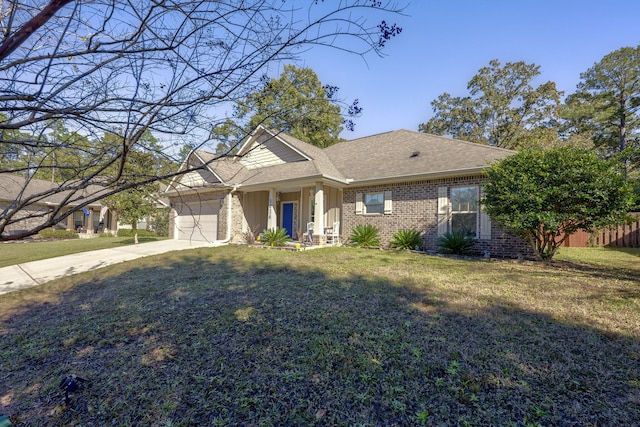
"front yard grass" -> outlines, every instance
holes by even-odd
[[[125,245],[134,244],[134,238],[130,237],[98,237],[89,239],[76,239],[45,241],[26,241],[8,242],[0,244],[0,268],[17,264],[60,256],[83,252],[102,249],[106,249]],[[164,238],[148,237],[138,239],[140,243],[161,240]]]
[[[246,426],[320,425],[343,426],[428,425],[603,426],[640,425],[640,270],[635,253],[611,252],[612,257],[636,261],[630,265],[611,265],[595,254],[596,261],[583,260],[567,250],[554,264],[441,258],[406,252],[338,248],[293,252],[229,246],[191,250],[140,259],[0,296],[0,410],[10,415],[15,426],[63,425]],[[92,381],[74,394],[68,407],[57,384],[70,372]]]

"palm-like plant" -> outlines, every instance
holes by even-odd
[[[471,252],[471,250],[475,244],[474,238],[461,229],[460,231],[446,233],[438,239],[437,244],[440,249],[440,252],[447,254],[465,255]]]
[[[369,224],[364,225],[358,225],[353,229],[349,238],[349,245],[359,247],[369,247],[380,246],[380,241],[378,235],[378,228]]]
[[[390,243],[391,248],[404,249],[414,249],[422,245],[422,241],[421,237],[420,232],[414,229],[408,229],[404,230],[401,230],[394,234]]]
[[[274,229],[270,229],[264,230],[261,234],[261,241],[263,245],[270,246],[283,246],[292,239],[287,235],[287,230],[283,228],[276,228]]]

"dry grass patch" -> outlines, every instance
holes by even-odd
[[[156,256],[61,280],[44,286],[0,296],[0,352],[3,362],[0,404],[17,425],[374,425],[640,425],[640,289],[637,270],[613,268],[565,259],[552,264],[477,261],[425,256],[411,253],[331,248],[296,253],[225,246]],[[58,383],[63,376],[71,372],[92,380],[91,384],[74,395],[70,406],[64,405]]]

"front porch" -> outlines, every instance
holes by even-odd
[[[340,229],[342,202],[342,189],[321,183],[317,183],[310,185],[303,185],[296,187],[274,187],[262,190],[243,192],[242,203],[242,233],[251,232],[256,238],[263,230],[281,228],[286,230],[288,236],[295,242],[308,245],[318,245],[335,244],[340,242]]]
[[[115,232],[117,228],[115,215],[105,207],[100,205],[92,205],[75,211],[65,219],[66,221],[59,223],[55,228],[63,228],[69,230],[75,230],[78,234],[79,238],[92,238],[96,237],[103,232]],[[65,209],[69,210],[70,208]]]

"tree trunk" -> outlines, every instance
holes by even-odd
[[[4,59],[22,44],[28,38],[41,27],[46,23],[63,7],[73,0],[52,0],[47,6],[42,9],[42,11],[32,18],[11,36],[6,39],[0,46],[0,60]]]
[[[621,159],[623,164],[623,172],[626,179],[627,176],[628,164],[628,160],[625,156],[624,152],[626,148],[626,135],[627,131],[626,126],[626,117],[625,113],[626,101],[626,97],[623,95],[621,95],[620,100],[620,104],[619,108],[620,118],[619,128],[620,132],[619,139],[619,151],[623,158]]]

